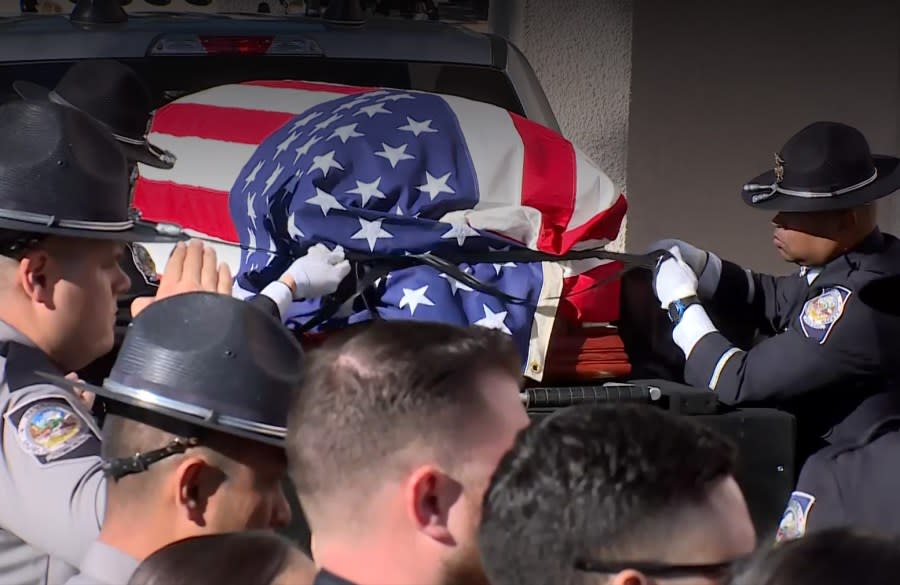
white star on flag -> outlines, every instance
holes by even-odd
[[[505,324],[505,319],[507,315],[507,311],[501,311],[495,314],[487,305],[483,305],[485,317],[474,323],[476,325],[491,329],[499,330],[508,335],[512,335],[512,333]]]
[[[357,194],[361,196],[362,202],[362,206],[365,207],[371,198],[385,199],[385,194],[378,189],[382,178],[378,177],[375,181],[368,183],[356,180],[357,188],[347,191],[348,194]]]
[[[296,222],[296,211],[288,217],[288,222],[287,229],[289,236],[293,239],[297,240],[301,239],[305,237],[303,232],[301,231]]]
[[[350,138],[366,136],[365,135],[356,131],[358,124],[356,123],[351,124],[340,127],[334,130],[328,140],[339,137],[344,145]]]
[[[361,114],[367,114],[371,118],[380,113],[386,114],[390,114],[392,112],[384,107],[384,104],[379,102],[365,107],[360,108],[358,112],[353,116],[357,116]]]
[[[362,218],[358,218],[360,223],[361,229],[351,236],[351,239],[365,239],[368,243],[372,252],[378,239],[393,238],[393,235],[382,228],[383,219],[379,219],[371,221]]]
[[[396,94],[383,97],[377,100],[382,102],[391,101],[395,102],[401,100],[411,99],[415,99],[415,97],[408,94],[405,93],[401,94]]]
[[[264,163],[261,159],[244,180],[245,184],[242,191],[246,189],[253,181],[255,181],[259,172],[262,168]]]
[[[398,128],[398,130],[412,132],[417,137],[422,133],[438,133],[438,129],[431,128],[430,123],[431,125],[432,120],[426,120],[423,122],[419,122],[407,116],[407,120],[408,124]]]
[[[249,231],[248,248],[247,252],[248,258],[253,252],[257,245],[255,230],[251,227]]]
[[[448,193],[452,194],[456,192],[446,184],[451,174],[449,172],[441,177],[436,178],[426,171],[426,183],[417,187],[418,190],[429,194],[431,200],[433,201],[436,197],[442,193]]]
[[[369,99],[367,95],[363,97],[359,97],[344,104],[336,108],[335,112],[352,109],[364,103]]]
[[[321,137],[317,136],[313,136],[303,145],[296,149],[296,156],[294,162],[296,164],[300,157],[306,155],[313,146],[320,141],[321,141]]]
[[[282,173],[284,168],[281,164],[277,164],[276,168],[270,176],[265,182],[265,187],[263,191],[264,196],[271,188],[277,180]]]
[[[419,305],[434,306],[434,304],[426,295],[428,284],[418,289],[411,289],[403,288],[403,296],[400,301],[399,308],[403,308],[409,306],[412,315],[414,315],[415,311]]]
[[[451,289],[452,296],[456,296],[458,290],[469,292],[473,292],[472,288],[460,282],[454,278],[442,272],[439,276],[446,279]]]
[[[442,235],[442,239],[450,239],[455,238],[457,241],[459,246],[462,247],[467,237],[480,235],[479,233],[468,225],[464,218],[456,222],[443,222],[448,224],[452,227],[449,231]]]
[[[322,211],[324,216],[328,215],[329,211],[333,209],[338,210],[345,210],[346,208],[332,195],[316,187],[316,195],[306,201],[306,203],[318,206]]]
[[[275,153],[276,158],[282,154],[287,151],[287,150],[294,141],[296,141],[300,134],[296,132],[292,132],[284,141],[277,145]]]
[[[316,130],[321,130],[327,127],[341,118],[341,115],[333,114],[332,116],[325,120],[317,124],[315,127]]]
[[[377,156],[384,158],[390,162],[392,168],[396,168],[397,164],[402,160],[410,160],[416,158],[412,155],[406,154],[406,149],[408,148],[408,144],[404,144],[398,147],[391,147],[384,143],[382,143],[383,150],[379,152],[373,153]]]
[[[315,170],[320,170],[323,172],[323,176],[327,177],[328,171],[332,168],[336,168],[340,170],[344,170],[344,168],[341,164],[334,160],[335,151],[333,150],[326,154],[313,157],[313,163],[310,167],[307,172],[311,173]]]
[[[255,229],[255,225],[257,217],[256,212],[254,208],[254,204],[257,194],[256,192],[252,192],[248,198],[247,205],[248,212],[248,216],[251,221],[251,229]]]
[[[492,266],[498,276],[502,269],[507,267],[511,268],[515,268],[517,266],[511,262],[507,262],[503,263],[493,263]],[[508,247],[497,249],[489,247],[490,252],[502,252],[509,251],[510,248]]]
[[[400,205],[398,205],[395,210],[395,214],[398,216],[403,216],[404,214]]]
[[[292,126],[291,130],[293,131],[307,124],[314,119],[322,115],[322,112],[314,112],[295,122]]]

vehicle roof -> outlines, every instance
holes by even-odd
[[[409,60],[412,54],[417,61],[505,67],[505,42],[494,36],[479,33],[460,26],[437,22],[382,18],[372,18],[362,27],[332,25],[318,19],[299,16],[152,12],[141,14],[130,14],[127,22],[119,25],[96,27],[90,30],[70,22],[67,15],[25,15],[0,19],[0,62],[21,62],[109,58],[124,59],[145,57],[160,35],[173,33],[210,35],[299,34],[316,42],[327,58]]]

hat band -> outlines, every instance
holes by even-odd
[[[809,198],[821,198],[837,196],[858,190],[870,184],[876,180],[878,176],[877,167],[870,177],[858,183],[845,188],[830,192],[823,192],[805,191],[786,189],[780,186],[777,182],[770,185],[752,184],[748,184],[744,185],[743,190],[748,191],[764,191],[768,190],[768,192],[753,195],[751,199],[752,203],[756,203],[767,200],[777,194],[781,194],[794,197]]]
[[[210,409],[194,405],[162,396],[150,391],[136,388],[107,379],[102,384],[107,389],[142,403],[170,410],[208,422],[212,422],[221,426],[272,437],[283,438],[287,436],[286,428],[252,421],[244,418],[221,415]]]
[[[129,219],[121,222],[106,222],[59,219],[55,216],[14,210],[0,209],[0,219],[4,219],[47,226],[81,230],[104,231],[115,232],[126,231],[134,227],[134,221]]]

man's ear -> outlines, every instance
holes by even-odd
[[[25,293],[31,300],[45,305],[53,310],[53,285],[56,277],[49,273],[52,265],[52,259],[47,251],[39,248],[27,252],[19,262],[17,273],[18,279]]]
[[[450,531],[448,521],[451,508],[461,499],[463,490],[460,484],[439,468],[429,465],[416,469],[407,479],[405,486],[405,497],[408,514],[418,530],[426,534],[433,539],[448,545],[455,545],[455,540]]]
[[[654,581],[636,570],[628,570],[622,571],[613,576],[610,582],[610,585],[653,585]]]
[[[226,478],[221,470],[211,465],[204,459],[198,456],[187,456],[180,462],[175,473],[174,492],[175,501],[181,513],[182,518],[199,527],[205,527],[207,522],[206,517],[212,497]]]

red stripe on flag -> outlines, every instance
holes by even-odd
[[[157,111],[150,131],[178,137],[197,137],[210,140],[257,145],[295,116],[293,114],[250,109],[186,103],[172,103]]]
[[[135,184],[134,205],[140,211],[143,218],[152,221],[179,223],[183,228],[195,230],[226,241],[235,243],[239,241],[235,228],[230,215],[227,192],[218,191],[168,182],[148,180],[142,177]]]
[[[579,227],[563,233],[561,240],[563,250],[568,250],[577,243],[590,240],[613,240],[617,237],[627,210],[627,199],[621,193],[613,205],[594,216],[591,220]]]
[[[576,167],[575,152],[571,143],[556,132],[510,112],[512,121],[523,142],[525,150],[522,181],[522,205],[533,207],[542,213],[542,221],[537,246],[538,250],[554,253],[567,252],[563,238],[565,230],[574,211],[576,190]]]
[[[283,80],[261,80],[259,81],[251,81],[242,83],[242,85],[246,85],[275,88],[280,89],[290,89],[308,91],[315,91],[345,95],[352,95],[369,92],[377,89],[370,87],[347,86],[303,81]]]
[[[624,267],[620,262],[609,262],[578,275],[569,277],[564,279],[560,302],[558,308],[557,317],[569,323],[602,323],[615,321],[619,318],[620,308],[620,279],[616,279],[599,287],[593,286],[597,283],[609,278]]]

